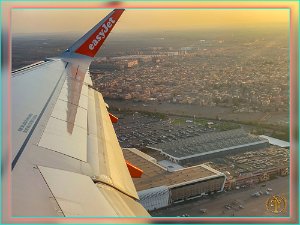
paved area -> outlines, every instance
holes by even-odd
[[[224,193],[220,193],[211,197],[194,199],[185,202],[179,203],[169,207],[151,212],[150,213],[151,215],[156,217],[165,216],[169,217],[186,215],[196,217],[201,217],[220,216],[224,217],[243,216],[251,217],[256,216],[289,216],[288,208],[284,213],[277,214],[267,211],[266,206],[266,201],[275,194],[277,195],[284,196],[287,200],[287,207],[289,204],[289,177],[285,176],[266,182],[266,186],[259,184],[252,187],[236,190]],[[264,194],[258,197],[250,196],[254,193],[260,191],[265,192],[267,188],[271,188],[270,195]],[[202,213],[204,208],[206,212]]]
[[[122,147],[136,147],[140,148],[149,145],[153,145],[161,143],[172,142],[179,139],[184,139],[218,131],[230,130],[240,128],[238,124],[214,120],[214,123],[209,120],[190,117],[185,117],[169,116],[162,114],[142,112],[124,112],[122,113],[114,111],[110,111],[119,118],[118,124],[113,124],[119,141]]]

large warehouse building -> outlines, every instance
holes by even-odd
[[[129,149],[123,148],[124,158],[134,165],[142,169],[144,172],[141,178],[134,178],[133,180],[139,195],[141,204],[148,210],[152,210],[167,206],[175,202],[176,202],[202,195],[223,190],[226,178],[224,174],[208,166],[203,164],[191,167],[185,168],[178,166],[178,169],[169,170],[168,166],[164,167],[158,164],[155,159],[144,153],[136,149],[131,148]],[[165,161],[164,164],[173,167],[171,161],[168,165]]]
[[[208,133],[197,136],[170,142],[162,143],[154,145],[148,146],[151,149],[158,151],[165,156],[170,160],[176,163],[183,164],[192,162],[196,162],[200,160],[206,159],[210,159],[217,156],[221,156],[225,154],[239,152],[264,148],[269,146],[269,141],[264,138],[251,135],[247,133],[242,129],[237,129],[228,131]]]

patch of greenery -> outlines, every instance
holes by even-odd
[[[255,134],[256,135],[261,135],[266,134],[266,132],[272,133],[271,136],[272,137],[289,142],[289,127],[287,126],[283,126],[271,124],[267,124],[256,122],[240,122],[240,123],[253,126],[255,128],[253,128],[251,133]]]
[[[195,118],[194,122],[199,125],[203,125],[201,126],[208,125],[206,124],[210,121],[208,120],[199,118]]]
[[[220,123],[219,123],[212,125],[212,127],[217,129],[221,131],[225,131],[230,130],[237,129],[241,127],[239,124],[232,123],[228,122],[222,122]]]
[[[172,120],[172,124],[176,125],[180,125],[184,124],[186,120],[182,118],[174,118],[176,119]]]
[[[162,119],[166,119],[169,117],[165,114],[156,112],[140,111],[139,112],[145,115],[158,118]]]
[[[271,136],[275,138],[289,142],[290,141],[289,138],[289,134],[288,130],[287,132],[274,131]]]

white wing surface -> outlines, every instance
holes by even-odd
[[[46,60],[18,70],[12,73],[11,84],[11,159],[11,206],[12,216],[23,217],[21,216],[32,217],[41,216],[45,217],[60,216],[64,217],[81,216],[97,216],[101,217],[122,216],[149,216],[146,210],[137,202],[138,196],[125,162],[122,151],[116,137],[105,103],[101,94],[93,89],[88,69],[91,62],[105,40],[123,12],[123,9],[115,9],[68,49],[59,57]]]

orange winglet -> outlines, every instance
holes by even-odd
[[[143,170],[142,170],[139,168],[133,165],[129,162],[126,160],[126,163],[129,171],[132,178],[141,178],[142,174],[143,174]]]
[[[109,114],[110,118],[112,123],[117,123],[118,122],[118,118],[112,114],[110,112]]]

